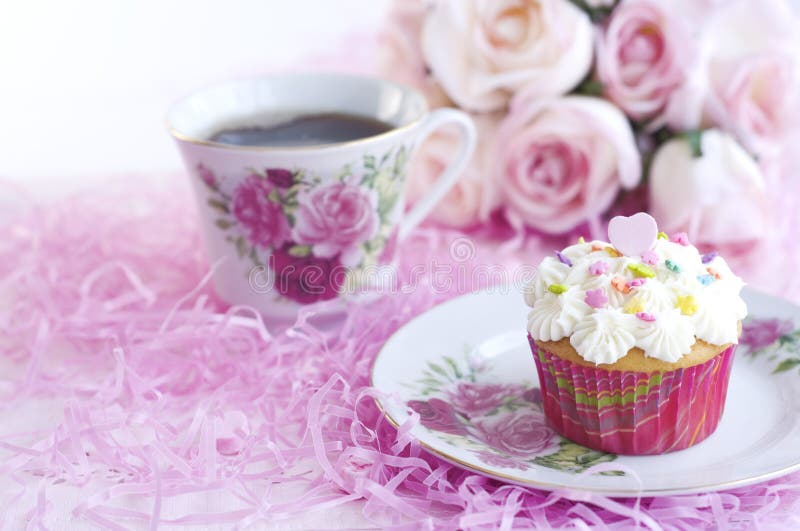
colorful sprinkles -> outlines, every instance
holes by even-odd
[[[652,322],[656,321],[656,318],[654,314],[642,311],[643,312],[638,312],[635,314],[637,318],[643,321],[648,322]]]
[[[689,239],[687,233],[683,232],[680,232],[673,235],[670,240],[674,243],[684,246],[690,245]]]
[[[606,294],[604,289],[599,288],[597,289],[591,289],[586,291],[585,300],[586,304],[596,309],[605,307],[608,303],[608,298]]]
[[[618,250],[611,246],[607,246],[606,245],[605,250],[611,257],[619,257],[623,256],[621,252],[618,251]]]
[[[695,299],[692,295],[687,295],[685,296],[678,296],[676,306],[681,312],[684,315],[690,316],[695,314],[698,310],[698,306]]]
[[[681,273],[682,269],[680,265],[670,259],[666,259],[665,261],[665,265],[667,269],[674,273]]]
[[[652,278],[656,276],[655,271],[650,267],[644,264],[640,263],[630,264],[626,267],[636,276],[639,277]]]
[[[562,253],[559,251],[555,251],[555,254],[559,261],[564,264],[570,267],[574,266],[573,265],[573,262]]]
[[[551,291],[550,292],[558,295],[563,293],[567,291],[568,287],[566,285],[562,284],[552,284],[548,286],[548,291]]]
[[[657,239],[669,240],[669,236],[665,232],[661,231],[657,233]]]
[[[718,252],[714,251],[711,252],[703,255],[702,254],[701,260],[703,264],[707,264],[711,262],[718,256]]]
[[[600,260],[593,263],[589,266],[589,270],[590,274],[595,275],[599,275],[603,274],[607,272],[609,268],[608,263],[602,260]]]
[[[698,274],[697,279],[703,286],[707,286],[714,282],[716,280],[714,276],[710,274],[705,274],[703,275],[699,275]]]
[[[648,250],[641,255],[642,262],[649,265],[656,265],[658,261],[658,254],[652,250]]]
[[[628,314],[637,314],[645,311],[644,302],[638,297],[634,297],[625,304],[623,308],[623,311]]]
[[[645,284],[647,280],[646,278],[637,278],[631,280],[627,282],[628,287],[630,288],[634,288],[639,287]]]
[[[631,289],[624,278],[620,276],[616,276],[612,278],[611,283],[615,290],[621,293],[626,294],[630,293]]]

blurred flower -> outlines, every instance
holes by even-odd
[[[720,3],[710,14],[708,23],[703,30],[699,59],[695,69],[677,93],[666,117],[667,123],[677,130],[695,129],[701,126],[717,126],[734,133],[747,148],[768,153],[772,151],[791,127],[796,124],[800,103],[800,44],[797,31],[798,20],[787,3],[781,0],[745,0]]]
[[[395,0],[389,10],[388,19],[379,35],[378,64],[379,71],[388,78],[413,87],[423,93],[432,108],[448,105],[450,100],[430,73],[423,56],[421,45],[421,32],[425,16],[430,8],[430,2],[423,0]]]
[[[793,330],[793,324],[791,320],[783,320],[775,318],[769,319],[749,319],[743,323],[742,331],[739,343],[748,347],[749,352],[764,348],[773,344],[783,335],[787,334]]]
[[[474,424],[478,430],[477,437],[492,448],[514,456],[529,457],[554,451],[558,448],[559,438],[547,424],[543,414],[525,410],[512,413],[495,415],[474,420]]]
[[[640,120],[652,117],[665,108],[673,91],[682,84],[687,68],[693,56],[688,35],[679,18],[652,0],[634,0],[624,2],[614,10],[599,38],[597,52],[597,72],[606,96],[619,106],[633,119]]]
[[[276,190],[270,182],[258,175],[253,174],[247,177],[234,189],[233,196],[232,213],[249,242],[261,248],[267,248],[280,246],[290,238],[290,227],[279,201],[270,199],[272,192]]]
[[[589,71],[592,60],[592,27],[588,16],[566,0],[462,0],[437,3],[425,20],[422,32],[422,51],[429,67],[448,95],[460,106],[473,111],[492,111],[504,108],[514,92],[524,87],[539,97],[564,94],[576,86]]]
[[[497,114],[473,116],[478,132],[478,142],[472,159],[460,179],[435,207],[428,219],[439,224],[456,228],[468,228],[488,220],[492,211],[498,204],[495,184],[491,177],[491,165],[493,161],[493,140],[500,118]],[[407,195],[409,202],[413,204],[426,196],[438,178],[454,156],[461,140],[457,129],[445,127],[432,134],[422,145],[412,160],[407,186]]]
[[[702,155],[696,157],[688,140],[684,138],[676,138],[665,143],[655,154],[650,171],[650,210],[662,229],[669,232],[683,230],[688,231],[692,243],[731,244],[760,239],[765,234],[768,222],[768,203],[765,193],[764,179],[757,164],[730,135],[717,130],[707,130],[701,134],[699,146]]]
[[[574,96],[542,101],[523,94],[514,100],[509,114],[501,125],[497,140],[499,184],[509,220],[515,227],[528,226],[549,233],[563,233],[586,221],[597,217],[608,209],[621,188],[632,188],[640,181],[641,161],[630,126],[624,115],[612,104],[597,98]]]
[[[460,382],[447,395],[450,402],[459,412],[469,417],[485,413],[500,406],[506,398],[513,398],[521,394],[522,390],[518,386],[506,384],[493,384],[466,382]]]
[[[440,399],[436,398],[432,398],[426,401],[412,400],[407,403],[408,407],[420,414],[420,424],[429,429],[452,434],[462,434],[466,432],[464,425],[457,419],[455,411],[451,405]]]
[[[323,300],[327,300],[337,297],[345,283],[347,269],[340,264],[338,255],[324,258],[317,257],[309,253],[300,255],[292,251],[297,247],[290,242],[274,250],[271,261],[271,265],[274,271],[276,290],[285,297],[301,304],[308,304]]]
[[[267,180],[279,188],[287,188],[293,185],[294,177],[290,170],[278,168],[270,168],[265,171]]]

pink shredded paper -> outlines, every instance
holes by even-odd
[[[331,511],[347,503],[358,508],[366,521],[380,527],[508,529],[518,527],[563,528],[774,528],[800,526],[800,473],[727,492],[639,499],[611,499],[579,492],[548,492],[508,485],[460,469],[430,456],[409,435],[410,423],[395,429],[378,413],[368,381],[372,359],[392,332],[421,311],[468,288],[455,283],[447,293],[436,293],[429,275],[410,293],[386,295],[368,304],[351,306],[339,328],[326,331],[311,324],[312,309],[301,314],[294,326],[284,331],[270,330],[255,312],[245,307],[225,307],[214,296],[188,188],[177,185],[161,191],[133,185],[119,191],[88,192],[48,206],[32,205],[0,226],[0,343],[2,418],[9,420],[0,431],[0,465],[4,479],[0,508],[9,527],[13,515],[22,514],[29,527],[58,527],[57,522],[81,522],[112,529],[211,524],[230,527],[291,520],[315,511]],[[453,260],[447,250],[457,234],[424,228],[403,244],[401,270],[432,259]],[[463,264],[533,262],[553,243],[536,241],[482,247]],[[213,501],[180,511],[175,500],[200,495]],[[57,514],[66,502],[68,515]]]

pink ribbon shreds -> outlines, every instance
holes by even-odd
[[[353,506],[367,525],[419,529],[602,528],[773,527],[799,525],[800,473],[722,493],[616,500],[578,492],[546,492],[505,484],[455,467],[426,452],[410,434],[418,415],[396,429],[383,416],[373,401],[381,392],[368,387],[371,362],[387,338],[408,320],[441,301],[479,287],[453,282],[445,289],[430,271],[416,277],[417,288],[350,306],[336,330],[317,328],[314,317],[325,305],[307,307],[288,330],[271,329],[252,308],[221,305],[211,288],[211,268],[204,259],[190,192],[182,185],[156,192],[130,186],[116,191],[88,192],[44,208],[35,206],[0,228],[0,354],[3,364],[0,387],[0,419],[25,418],[26,422],[3,423],[0,433],[0,471],[13,487],[0,498],[0,514],[6,527],[51,526],[60,516],[108,528],[210,525],[248,526],[270,521],[288,522]],[[450,263],[468,275],[478,265],[536,263],[553,250],[553,241],[519,233],[513,245],[443,230],[421,229],[402,245],[399,286],[407,286],[415,264]],[[461,246],[472,238],[470,257],[449,255],[455,239]],[[77,489],[79,496],[61,494],[66,488]]]

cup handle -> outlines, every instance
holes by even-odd
[[[464,112],[449,108],[441,108],[431,112],[420,127],[419,139],[417,145],[419,146],[437,129],[445,125],[452,124],[458,127],[461,138],[460,148],[456,154],[425,196],[418,200],[415,206],[406,215],[400,225],[398,233],[398,238],[403,241],[410,233],[430,212],[444,196],[455,184],[465,169],[471,158],[476,144],[477,135],[475,126],[471,118]]]

